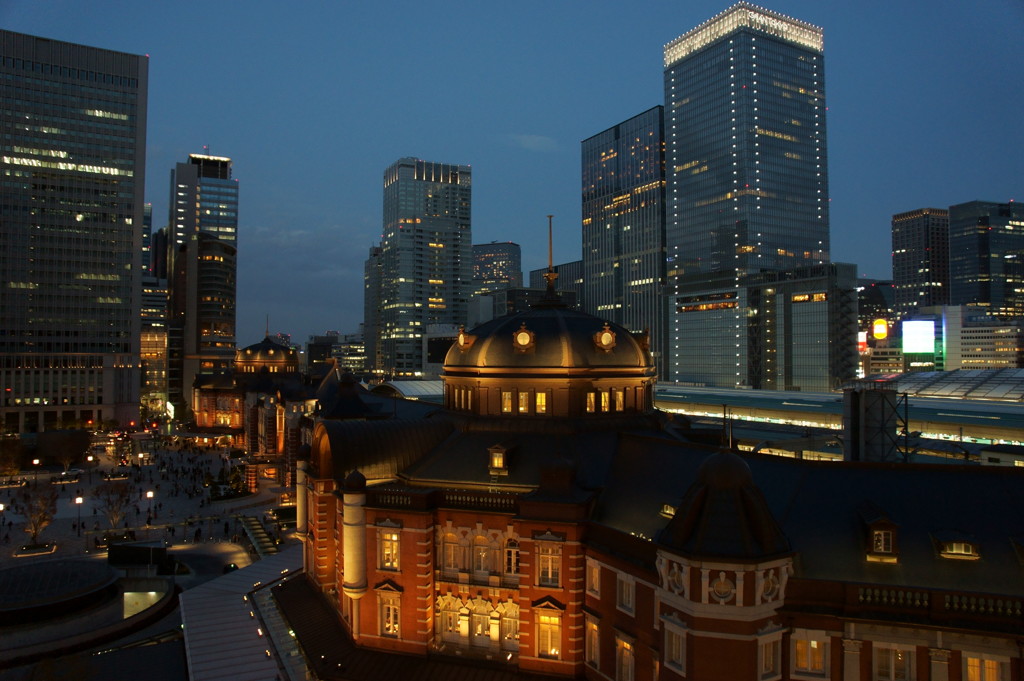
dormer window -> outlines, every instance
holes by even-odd
[[[936,535],[935,538],[940,556],[944,558],[958,560],[978,560],[980,557],[979,548],[976,542],[970,537],[958,532],[944,532]]]
[[[489,458],[489,472],[491,476],[502,475],[508,475],[508,462],[507,458],[508,452],[508,448],[501,444],[497,444],[488,448]]]
[[[866,559],[871,562],[898,563],[898,526],[886,516],[884,512],[872,504],[868,503],[859,508],[859,512],[866,527]]]
[[[874,530],[872,533],[872,553],[883,554],[893,554],[893,532],[890,530]]]

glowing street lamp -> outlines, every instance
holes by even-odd
[[[152,499],[153,501],[154,493],[152,490],[146,491],[146,497],[149,501],[149,515],[152,516],[153,504]]]
[[[77,507],[78,512],[77,533],[80,538],[81,535],[81,506],[84,500],[83,496],[76,496],[74,500]]]
[[[35,468],[34,480],[37,484],[38,480],[38,476],[39,468],[41,461],[37,458],[32,460],[32,463]]]

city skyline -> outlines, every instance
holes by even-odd
[[[153,203],[157,229],[166,213],[166,169],[191,152],[230,156],[245,188],[239,224],[238,343],[244,345],[263,335],[268,314],[272,331],[289,331],[297,340],[329,328],[354,332],[362,318],[362,264],[369,247],[380,240],[380,174],[396,157],[409,156],[472,165],[475,178],[474,242],[513,240],[523,245],[523,270],[539,268],[546,262],[546,214],[555,214],[555,262],[580,258],[579,142],[662,101],[662,46],[730,6],[730,2],[703,2],[682,6],[655,1],[628,8],[642,21],[623,21],[621,4],[595,3],[582,12],[568,4],[552,8],[530,2],[511,10],[471,7],[453,14],[411,4],[385,8],[324,8],[292,15],[285,7],[258,3],[242,17],[226,6],[171,8],[143,5],[52,3],[45,5],[15,1],[0,8],[0,25],[11,30],[113,50],[151,55],[146,200]],[[889,277],[891,215],[927,205],[942,207],[977,200],[1005,202],[1022,196],[1019,112],[1024,95],[1003,82],[1024,63],[1013,45],[1024,23],[1024,7],[1007,0],[972,7],[938,6],[921,2],[834,7],[795,1],[759,4],[825,29],[833,261],[857,263],[860,275]]]

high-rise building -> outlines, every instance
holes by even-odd
[[[364,263],[364,316],[363,327],[367,369],[372,373],[383,373],[380,353],[379,332],[382,312],[380,307],[382,280],[381,266],[382,258],[382,250],[380,246],[371,246],[367,260]]]
[[[828,186],[822,29],[742,1],[664,46],[667,201],[666,251],[668,290],[676,295],[669,302],[669,379],[694,382],[698,373],[717,386],[750,386],[748,345],[748,309],[737,303],[741,278],[758,272],[795,270],[829,262]],[[700,282],[712,280],[732,286],[734,290],[700,293]]]
[[[486,244],[476,244],[472,245],[473,259],[472,269],[473,283],[473,294],[478,295],[497,290],[515,287],[521,287],[523,278],[521,260],[521,247],[518,243],[493,241]]]
[[[892,265],[896,312],[898,318],[906,317],[920,307],[945,305],[949,299],[949,213],[946,209],[925,208],[892,215]]]
[[[949,207],[949,220],[950,304],[981,308],[987,315],[1006,320],[1024,317],[1024,208],[1017,204],[973,201]]]
[[[663,106],[656,106],[581,142],[582,170],[582,254],[586,311],[635,331],[649,330],[652,352],[660,375],[665,375],[665,310],[663,292],[665,281],[665,175]]]
[[[3,80],[0,111],[0,173],[4,178],[0,211],[0,381],[0,427],[5,432],[24,433],[114,420],[126,426],[138,419],[141,246],[149,59],[145,57],[0,30],[0,76]]]
[[[171,172],[167,260],[169,292],[168,345],[168,398],[179,417],[183,408],[192,402],[191,388],[197,374],[231,368],[235,354],[237,225],[238,221],[238,182],[232,178],[232,163],[230,158],[191,153],[187,162],[178,164]]]
[[[468,301],[472,290],[471,171],[470,166],[438,163],[412,158],[402,158],[390,166],[384,173],[383,232],[380,248],[380,291],[377,309],[368,320],[366,332],[376,337],[366,345],[377,355],[377,370],[392,377],[412,377],[423,374],[422,337],[428,324],[462,324],[466,321]]]

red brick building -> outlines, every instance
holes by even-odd
[[[444,407],[418,404],[419,416],[317,421],[307,462],[300,462],[299,528],[304,537],[306,575],[331,603],[357,647],[485,660],[503,668],[587,679],[835,679],[1004,680],[1021,678],[1024,588],[1021,474],[978,467],[823,462],[739,455],[709,443],[708,434],[653,409],[654,373],[645,338],[591,316],[566,309],[550,297],[544,304],[461,333],[446,358]]]

